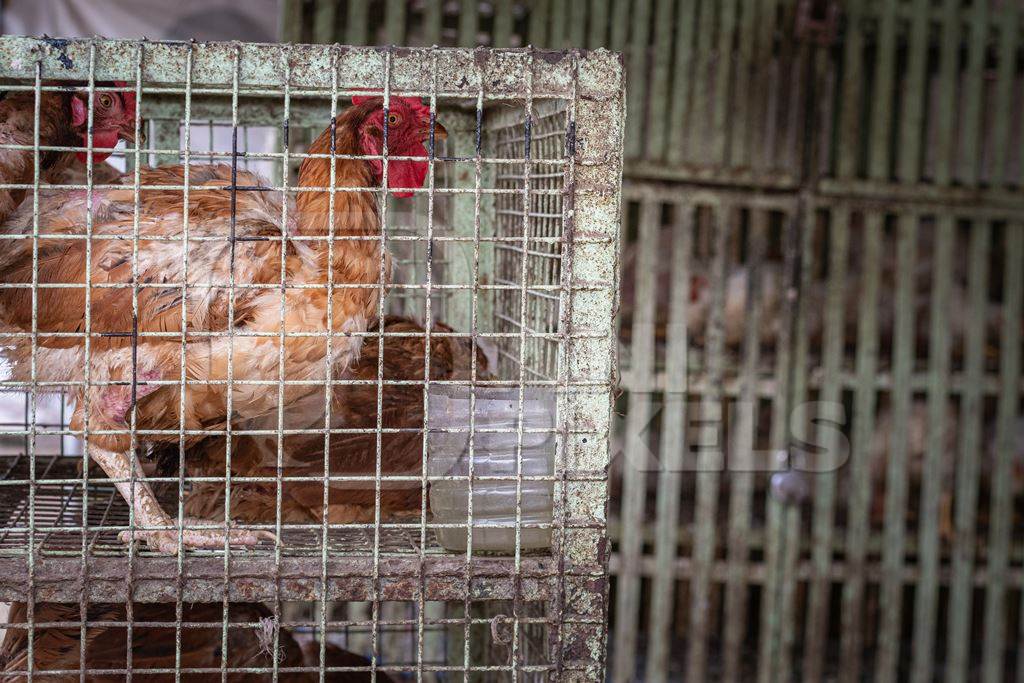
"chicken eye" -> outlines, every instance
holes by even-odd
[[[389,113],[388,118],[388,127],[394,127],[399,125],[401,121],[401,117],[395,113]]]
[[[101,93],[97,95],[97,102],[99,107],[104,109],[108,109],[112,107],[113,103],[113,96],[109,93]]]

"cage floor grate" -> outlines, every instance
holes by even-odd
[[[34,480],[27,455],[7,459],[0,467],[0,554],[24,554],[29,543],[30,527],[35,529],[33,540],[37,553],[56,555],[82,554],[84,521],[85,545],[91,555],[128,555],[128,546],[118,540],[118,532],[130,525],[129,508],[114,486],[94,470],[90,470],[88,482],[68,480],[82,479],[81,457],[54,455],[37,455]],[[378,553],[384,556],[418,556],[422,550],[428,554],[453,556],[438,545],[433,530],[426,530],[426,544],[421,544],[421,530],[414,528],[392,528],[386,522],[380,527]],[[353,528],[331,528],[327,534],[327,555],[332,556],[366,556],[374,554],[375,529],[355,524]],[[323,531],[304,525],[294,528],[282,525],[282,554],[305,556],[321,554]],[[177,486],[167,483],[156,483],[153,488],[167,510],[176,510]],[[263,540],[255,549],[244,551],[247,555],[273,552],[274,544]],[[31,481],[35,481],[34,516],[30,521],[29,506]],[[136,554],[145,555],[149,551],[139,550]]]

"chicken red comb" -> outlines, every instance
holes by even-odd
[[[422,102],[421,98],[413,97],[393,97],[392,101],[398,100],[402,102],[420,116],[429,117],[430,113],[430,107]],[[357,106],[373,100],[382,100],[382,95],[354,95],[352,98],[352,104]]]

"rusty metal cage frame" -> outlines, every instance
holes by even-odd
[[[428,200],[426,238],[408,237],[459,255],[462,285],[433,282],[429,257],[426,262],[426,283],[408,288],[467,290],[471,300],[447,314],[471,338],[518,341],[518,356],[505,352],[508,367],[517,366],[518,378],[496,383],[521,389],[530,383],[551,387],[558,395],[557,451],[553,481],[555,496],[551,555],[527,555],[517,546],[511,558],[475,556],[471,544],[463,558],[427,551],[426,502],[417,524],[384,523],[380,517],[381,457],[379,388],[375,523],[351,526],[373,533],[371,551],[337,554],[328,549],[326,515],[316,553],[288,551],[282,541],[250,551],[201,551],[169,557],[135,549],[96,548],[86,540],[91,526],[83,510],[79,551],[51,553],[39,545],[35,502],[41,484],[91,487],[88,466],[77,476],[48,481],[37,468],[37,436],[89,436],[66,428],[50,429],[35,425],[36,396],[58,384],[38,380],[35,362],[35,284],[33,294],[33,360],[31,381],[3,381],[2,388],[29,393],[28,425],[2,434],[27,439],[26,472],[2,484],[27,487],[26,548],[0,550],[0,599],[28,602],[28,678],[46,673],[32,670],[33,603],[48,600],[84,605],[97,602],[125,603],[130,644],[133,603],[175,602],[179,658],[182,602],[223,603],[222,637],[226,646],[230,601],[267,602],[274,605],[276,650],[285,600],[321,603],[319,627],[326,634],[329,601],[369,601],[375,673],[381,601],[416,602],[417,658],[409,672],[510,672],[513,677],[548,672],[560,680],[597,680],[604,670],[608,545],[605,528],[611,387],[615,371],[613,312],[615,306],[624,101],[620,59],[609,52],[374,48],[59,39],[0,38],[0,76],[12,83],[8,88],[36,93],[33,183],[3,187],[29,191],[33,209],[31,233],[9,237],[40,240],[39,201],[41,191],[84,190],[90,205],[94,192],[116,187],[94,183],[91,165],[83,185],[50,186],[40,181],[39,100],[41,92],[62,89],[43,82],[53,78],[87,84],[90,123],[97,92],[132,91],[137,99],[136,133],[145,119],[184,122],[184,145],[169,145],[171,124],[148,151],[137,145],[124,153],[134,172],[135,242],[138,238],[138,171],[145,153],[192,162],[202,158],[269,159],[287,169],[289,161],[312,156],[289,150],[288,127],[322,125],[339,111],[339,98],[374,90],[383,94],[428,98],[432,114],[453,103],[465,105],[449,158],[435,154],[431,137],[430,168],[447,161],[472,167],[471,181],[436,188],[432,172],[428,188],[416,191]],[[191,125],[229,115],[233,132],[246,122],[282,125],[282,152],[192,152]],[[470,617],[471,603],[506,600],[513,605],[510,664],[488,667],[470,662],[470,626],[493,621]],[[463,602],[463,617],[433,624],[462,626],[467,641],[462,663],[430,666],[422,660],[426,605],[430,601]],[[497,155],[486,136],[486,120],[496,103],[521,101],[522,152],[505,159]],[[563,102],[560,144],[545,148],[553,157],[532,159],[531,127],[547,101]],[[493,256],[481,258],[482,244],[519,248],[520,282],[482,283],[480,265],[493,266]],[[506,332],[488,328],[475,304],[504,289],[519,290],[519,315],[506,316]],[[517,656],[521,631],[535,622],[547,627],[547,662],[538,665],[523,664]],[[518,232],[496,233],[487,213],[501,194],[522,198]],[[544,284],[529,281],[532,243],[543,243],[561,262]],[[390,555],[384,547],[380,531],[389,526],[419,533],[414,553]],[[484,187],[481,182],[498,163],[522,168],[522,187]],[[529,301],[548,289],[557,295],[556,317],[549,313],[538,330],[528,316]],[[452,198],[452,235],[433,233],[433,205],[437,196]],[[539,190],[530,184],[535,164],[554,169],[563,181]],[[543,355],[552,376],[527,377],[524,367]],[[268,190],[294,193],[287,171]],[[284,410],[279,392],[278,453],[278,489]],[[523,604],[543,603],[542,618],[519,613]],[[92,208],[86,218],[86,244],[94,240]],[[226,475],[225,521],[230,518],[230,474]],[[540,195],[557,197],[543,205],[550,213],[537,215]],[[527,341],[557,348],[537,355]],[[134,428],[134,403],[129,434],[144,438],[148,431]],[[534,232],[537,219],[553,226],[553,232]],[[184,473],[171,480],[181,501]],[[322,379],[327,403],[331,386],[346,380]],[[280,495],[274,530],[282,540]],[[381,345],[385,334],[355,333]],[[127,526],[103,527],[106,532],[135,528],[130,512]],[[138,275],[132,275],[133,307],[137,307]],[[381,223],[388,225],[388,202],[381,203]],[[328,474],[325,468],[323,482],[356,478]],[[431,321],[431,296],[423,302],[426,321]],[[109,80],[126,80],[125,87],[96,85]],[[325,441],[335,431],[326,412]],[[380,311],[384,311],[385,290],[378,283]],[[327,341],[350,333],[324,331]],[[426,467],[416,481],[427,491]],[[186,183],[165,189],[196,192]],[[91,333],[87,319],[83,336],[87,349]],[[186,333],[173,333],[184,351]],[[84,152],[92,158],[92,130]],[[333,186],[329,194],[359,189]],[[427,328],[425,340],[444,335]],[[283,201],[282,220],[287,221],[288,201]],[[224,434],[243,434],[229,424]],[[184,424],[174,431],[184,443]],[[277,658],[268,672],[279,674]],[[83,387],[90,385],[87,362]]]

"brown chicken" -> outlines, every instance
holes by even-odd
[[[226,668],[263,669],[259,672],[228,672],[229,681],[268,681],[274,664],[274,615],[260,603],[231,603],[229,609]],[[220,603],[183,604],[180,655],[181,680],[193,681],[222,681],[223,607]],[[131,668],[134,674],[155,681],[175,681],[176,660],[175,604],[133,604],[132,622],[165,623],[169,626],[132,626]],[[33,637],[32,677],[45,676],[45,680],[80,681],[81,628],[76,626],[36,626]],[[125,669],[128,665],[127,628],[123,626],[89,625],[85,634],[85,667],[91,671],[86,681],[124,681],[123,673],[100,673]],[[281,627],[278,639],[279,669],[293,668],[306,671],[279,671],[279,680],[298,682],[319,680],[319,643],[311,640],[300,644],[289,629]],[[8,626],[0,651],[0,679],[7,681],[28,680],[28,636],[25,628]],[[325,657],[327,667],[360,667],[366,671],[326,673],[326,680],[341,683],[359,683],[371,681],[370,660],[327,643]],[[35,603],[33,624],[81,622],[79,604]],[[87,606],[88,622],[126,622],[127,616],[123,604],[96,604]],[[12,603],[8,624],[28,623],[26,603]],[[387,683],[393,679],[378,670],[375,680]],[[147,673],[161,669],[165,673]]]
[[[9,331],[4,351],[16,380],[31,380],[34,354],[37,382],[80,383],[88,371],[89,389],[79,388],[71,428],[89,431],[88,451],[134,508],[138,529],[123,534],[124,540],[141,539],[160,552],[178,551],[177,522],[162,510],[133,456],[132,440],[177,442],[179,430],[220,430],[230,414],[233,426],[260,429],[277,425],[280,411],[286,427],[309,420],[304,399],[323,395],[324,380],[341,377],[359,353],[362,332],[374,315],[390,273],[390,258],[382,249],[378,200],[385,169],[381,159],[335,159],[333,179],[337,188],[366,188],[332,193],[330,158],[305,158],[298,174],[301,190],[293,205],[254,176],[223,165],[189,167],[188,240],[185,231],[183,191],[147,189],[145,185],[183,185],[186,168],[173,166],[140,171],[138,241],[122,239],[136,233],[134,189],[105,192],[95,204],[90,268],[86,269],[86,240],[59,237],[39,240],[37,267],[33,274],[31,240],[17,240],[15,248],[0,255],[0,271],[7,282],[67,284],[68,288],[0,288],[0,321]],[[399,197],[422,185],[428,169],[426,139],[447,135],[441,124],[431,124],[429,110],[416,99],[392,97],[386,120],[389,155],[418,157],[388,162],[386,186]],[[381,156],[385,114],[381,98],[361,97],[309,147],[310,154]],[[74,195],[49,202],[42,211],[49,233],[84,234],[85,198]],[[184,547],[222,548],[225,542],[250,546],[269,534],[230,529],[196,529],[197,520],[185,521]],[[180,390],[182,377],[188,384],[182,412]],[[30,230],[24,220],[9,229]],[[38,305],[33,322],[32,297]]]
[[[424,417],[425,329],[411,320],[391,315],[384,323],[381,405],[381,469],[382,473],[381,518],[420,514],[422,499],[421,481],[387,481],[388,476],[421,477],[422,468]],[[353,383],[335,386],[332,421],[335,428],[364,429],[369,432],[331,434],[329,456],[330,476],[374,476],[376,469],[377,388],[379,351],[377,339],[370,335],[365,342],[359,359],[345,377]],[[282,523],[322,523],[324,507],[324,485],[319,481],[287,479],[291,477],[322,477],[324,473],[324,437],[319,434],[286,435],[283,440]],[[374,520],[375,490],[373,480],[330,483],[327,518],[330,523],[367,522]],[[231,483],[231,518],[250,523],[276,523],[277,486],[275,481]],[[274,478],[276,474],[277,436],[237,436],[232,440],[232,476]],[[432,381],[471,380],[472,342],[463,337],[432,336],[430,342],[430,377]],[[211,438],[186,453],[186,475],[225,477],[225,438]],[[224,485],[220,482],[197,484],[186,497],[185,513],[196,517],[223,519]],[[489,378],[490,363],[484,352],[477,348],[476,378]],[[433,327],[434,335],[454,332],[449,326],[439,323]],[[168,462],[176,466],[176,447]],[[377,324],[369,332],[380,330]]]
[[[39,106],[39,145],[47,147],[88,147],[88,92],[70,89],[66,92],[40,91]],[[94,91],[92,154],[93,163],[98,164],[108,157],[120,139],[134,140],[136,109],[134,93],[129,92]],[[8,91],[0,102],[0,144],[32,147],[35,141],[35,118],[36,95],[34,91]],[[0,149],[0,183],[25,185],[33,183],[35,152],[31,149]],[[77,157],[83,164],[89,158],[86,152],[63,152],[52,150],[40,150],[40,180],[50,182]],[[22,203],[28,191],[23,188],[1,188],[0,193],[0,225]],[[96,85],[110,87],[110,82]],[[120,88],[126,84],[116,83]]]

